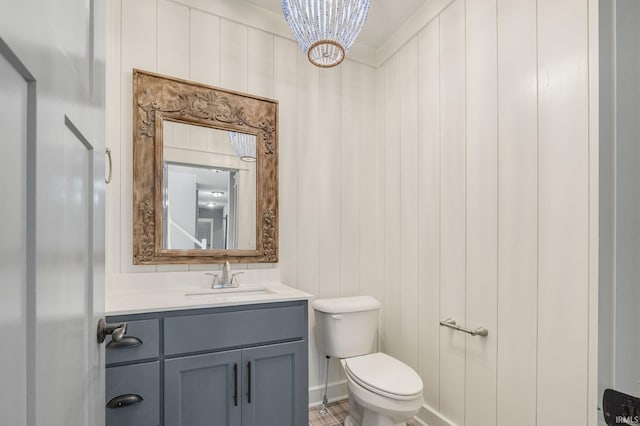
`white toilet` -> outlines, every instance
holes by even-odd
[[[330,299],[317,299],[312,305],[315,311],[317,343],[320,351],[331,357],[339,358],[347,376],[349,393],[350,411],[344,426],[405,426],[407,421],[416,415],[423,403],[423,384],[419,375],[410,367],[395,358],[379,352],[374,352],[380,303],[371,296],[359,296]]]

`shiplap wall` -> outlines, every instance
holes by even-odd
[[[132,210],[132,68],[138,68],[279,100],[280,195],[280,266],[283,282],[321,297],[333,297],[366,293],[381,297],[383,277],[379,274],[381,238],[370,229],[381,229],[382,192],[377,189],[382,179],[378,176],[381,138],[376,136],[375,68],[348,60],[338,68],[322,71],[310,64],[295,42],[281,36],[227,19],[206,8],[206,2],[185,2],[158,0],[115,0],[109,2],[108,115],[108,143],[114,159],[113,180],[108,187],[107,257],[109,273],[158,272],[219,269],[218,265],[180,266],[132,266]],[[317,388],[324,382],[324,361],[316,351],[312,333],[310,357],[310,387]],[[331,382],[340,380],[338,365],[334,362],[331,367]],[[233,269],[266,267],[257,265],[234,265]]]
[[[597,138],[588,138],[595,125],[588,119],[595,99],[588,66],[593,64],[588,24],[595,14],[586,15],[594,0],[455,0],[376,69],[348,60],[336,69],[320,70],[311,66],[292,40],[221,16],[207,1],[121,0],[110,2],[110,18],[108,142],[114,153],[114,181],[108,190],[108,266],[110,272],[185,270],[189,267],[132,267],[131,262],[131,68],[136,67],[274,98],[280,101],[280,266],[284,282],[322,297],[368,293],[382,300],[380,347],[417,369],[423,378],[425,400],[429,409],[420,414],[433,425],[452,423],[472,425],[532,425],[585,424],[595,418],[593,336],[594,254],[597,238],[596,186]],[[448,316],[469,327],[483,325],[490,330],[487,340],[440,329],[438,321]],[[313,390],[322,384],[324,368],[311,337],[310,384]],[[330,381],[340,380],[334,363]]]
[[[595,424],[595,308],[592,300],[597,296],[597,184],[597,136],[590,121],[595,94],[590,72],[595,74],[592,40],[594,2],[579,0],[455,0],[378,68],[377,88],[381,101],[379,117],[384,128],[384,306],[383,349],[418,370],[423,378],[426,409],[421,414],[431,425],[452,424],[477,426]],[[438,320],[450,317],[471,329],[482,325],[490,331],[487,338],[473,337],[438,326]]]

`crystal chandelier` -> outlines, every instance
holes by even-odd
[[[344,60],[346,53],[354,42],[366,20],[371,0],[282,0],[282,7],[285,18],[291,28],[296,39],[301,48],[306,52],[310,62],[317,66],[326,68],[336,66]]]
[[[248,134],[233,132],[228,132],[230,142],[234,150],[241,160],[247,162],[256,162],[256,136]]]

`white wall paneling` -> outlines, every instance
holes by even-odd
[[[224,19],[221,19],[220,32],[220,86],[226,88],[243,92],[247,91],[248,58],[247,35],[248,27],[242,24]]]
[[[341,295],[342,248],[341,243],[342,226],[341,219],[341,188],[343,183],[341,173],[341,125],[342,119],[341,86],[341,68],[317,70],[317,95],[318,108],[317,123],[317,156],[312,160],[315,177],[315,187],[305,188],[316,195],[317,209],[315,213],[318,221],[318,258],[316,259],[318,271],[318,290],[315,294],[322,298],[335,297]],[[340,369],[336,359],[332,361],[331,368],[330,381],[338,380]],[[318,353],[319,361],[319,383],[324,382],[325,357]],[[305,58],[304,66],[308,68],[313,67]]]
[[[440,320],[452,318],[462,325],[466,325],[466,186],[466,175],[467,157],[466,153],[465,78],[465,0],[456,0],[440,15],[440,120],[441,142],[441,189],[440,290]],[[463,333],[442,326],[440,333],[440,412],[456,424],[464,424],[465,392],[465,365],[466,339]]]
[[[356,196],[360,191],[361,186],[360,175],[361,162],[360,153],[361,135],[362,129],[361,120],[369,121],[367,117],[360,114],[359,109],[362,104],[360,81],[361,68],[357,63],[347,62],[340,68],[341,74],[341,88],[340,113],[341,117],[351,117],[347,120],[341,118],[340,122],[339,155],[340,160],[339,181],[340,196],[339,209],[335,212],[339,214],[340,226],[340,279],[341,287],[340,294],[346,296],[352,296],[360,294],[359,266],[360,232],[359,222],[360,216],[360,197]]]
[[[465,415],[468,424],[476,426],[496,426],[496,398],[497,342],[499,338],[497,331],[497,240],[498,210],[497,77],[496,0],[466,1],[466,117],[467,161],[466,184],[467,188],[466,221],[467,230],[466,253],[466,326],[470,328],[483,326],[490,332],[486,338],[467,336],[465,400]]]
[[[308,60],[301,55],[297,55],[298,81],[298,99],[299,111],[305,111],[297,117],[298,127],[297,141],[305,141],[298,144],[297,184],[298,192],[298,223],[297,236],[298,258],[298,287],[315,295],[320,295],[319,266],[319,209],[318,182],[321,177],[314,168],[319,154],[320,126],[319,105],[317,101],[319,97],[318,70],[307,64]],[[324,373],[324,363],[317,349],[315,341],[310,341],[309,360],[310,358],[309,375],[310,388],[314,382],[320,384]],[[310,331],[314,326],[314,316],[310,311],[309,320]],[[279,121],[285,121],[282,116]]]
[[[290,64],[297,64],[298,47],[294,42],[277,37],[274,41],[274,96],[279,102],[279,115],[289,119],[279,121],[279,191],[280,223],[287,225],[279,227],[280,239],[280,267],[283,282],[298,282],[298,202],[299,198],[298,189],[299,146],[298,105],[298,67]]]
[[[248,42],[247,63],[248,75],[247,90],[249,93],[265,97],[273,98],[274,94],[274,35],[258,30],[251,28],[247,28],[247,35]]]
[[[419,141],[418,112],[418,39],[414,37],[399,51],[400,77],[400,148],[400,202],[398,214],[400,221],[400,269],[398,285],[400,296],[401,311],[400,318],[401,359],[417,371],[419,354],[418,348],[419,274],[419,192],[419,168],[418,145]]]
[[[331,68],[318,71],[318,85],[319,95],[317,99],[319,104],[318,115],[318,154],[314,161],[316,169],[316,188],[307,188],[318,195],[318,205],[317,212],[318,216],[319,268],[319,298],[331,297],[340,294],[341,287],[342,249],[340,245],[342,232],[341,213],[341,188],[343,183],[341,173],[341,124],[342,120],[341,111],[341,68]],[[310,63],[305,63],[306,67],[312,67]]]
[[[190,78],[190,65],[189,61],[190,53],[190,49],[185,49],[186,46],[190,46],[190,13],[189,8],[175,3],[164,0],[158,0],[157,5],[157,42],[156,46],[157,54],[157,72],[185,79]]]
[[[150,71],[157,71],[157,2],[153,0],[143,0],[139,1],[121,0],[120,31],[113,25],[109,25],[112,30],[108,35],[108,50],[120,50],[120,96],[117,107],[115,96],[106,109],[116,108],[120,110],[120,140],[110,140],[108,143],[115,153],[119,153],[120,176],[116,176],[114,183],[120,183],[119,189],[113,189],[114,185],[109,185],[107,196],[113,208],[106,212],[108,216],[119,214],[120,219],[119,228],[107,229],[109,238],[119,242],[119,265],[107,265],[107,271],[143,271],[147,272],[156,270],[155,266],[132,265],[132,202],[133,163],[132,126],[132,68],[138,68]],[[115,134],[116,130],[108,129]],[[110,245],[113,250],[115,243]],[[119,213],[114,208],[119,208]]]
[[[194,9],[190,9],[189,42],[189,78],[194,81],[216,86],[220,86],[220,18],[214,15],[202,12]]]
[[[515,425],[587,424],[595,419],[594,374],[595,277],[597,270],[597,195],[597,160],[594,115],[589,116],[589,101],[593,109],[597,68],[587,68],[595,53],[588,39],[594,37],[594,5],[583,1],[554,2],[549,0],[456,0],[443,5],[420,31],[399,44],[400,30],[379,53],[388,58],[378,70],[384,135],[384,294],[384,350],[414,366],[416,346],[418,367],[424,383],[425,408],[419,416],[430,424]],[[489,330],[488,338],[472,337],[438,327],[437,321],[449,317],[469,328],[484,326]],[[415,328],[414,281],[418,281],[418,342],[413,343]],[[417,179],[418,216],[413,215],[413,190],[404,185]],[[418,220],[417,258],[412,258],[417,243],[407,230]],[[398,259],[402,265],[399,291],[394,279]],[[412,111],[418,103],[418,134],[414,132]],[[417,55],[418,85],[415,91],[413,77],[416,61],[410,55]],[[419,262],[417,276],[412,263]],[[397,50],[386,50],[396,42]],[[418,157],[417,172],[412,159]]]
[[[156,49],[157,64],[155,71],[164,74],[186,79],[190,78],[190,50],[183,47],[190,45],[190,12],[187,7],[165,0],[157,0]],[[155,270],[164,272],[179,271],[189,271],[189,265],[158,265]],[[180,127],[176,129],[176,139],[183,140],[189,140],[188,128]]]
[[[538,229],[537,200],[538,194],[537,81],[536,0],[498,0],[497,28],[498,62],[498,177],[498,318],[497,424],[503,426],[515,424],[536,425],[537,349]]]
[[[376,197],[376,208],[372,215],[375,221],[376,236],[374,240],[377,244],[372,250],[376,253],[369,261],[373,269],[363,268],[363,276],[366,269],[374,278],[373,283],[378,284],[371,287],[372,293],[382,304],[379,314],[378,343],[379,351],[384,349],[384,318],[386,313],[385,292],[385,280],[387,267],[384,247],[385,243],[385,208],[384,210],[386,176],[385,172],[386,108],[385,102],[386,96],[386,77],[382,67],[375,71],[375,125],[370,126],[376,133],[375,139],[370,139],[375,142],[374,150],[376,154],[374,169],[376,177],[372,180],[374,184]]]
[[[384,184],[383,165],[384,120],[380,118],[383,112],[382,107],[382,76],[371,67],[361,66],[359,71],[360,89],[360,166],[359,217],[355,220],[358,227],[359,247],[357,260],[359,267],[358,275],[360,284],[359,292],[368,293],[383,303],[384,297],[384,254],[382,249],[384,241],[383,202],[384,197],[383,190]],[[381,319],[383,309],[379,312]],[[377,231],[371,233],[372,228]]]
[[[440,394],[439,354],[440,332],[440,242],[441,238],[440,227],[440,145],[439,52],[439,39],[440,23],[438,17],[420,32],[418,41],[419,55],[418,69],[419,83],[418,99],[419,103],[419,142],[418,147],[419,169],[419,246],[418,250],[419,280],[419,333],[418,337],[419,353],[418,371],[423,379],[424,387],[423,392],[425,403],[433,409],[439,411]]]
[[[539,167],[538,218],[539,222],[538,247],[539,260],[538,315],[538,353],[537,420],[539,424],[587,424],[588,353],[589,243],[589,230],[588,47],[587,2],[568,0],[561,4],[548,0],[538,0],[538,55]],[[557,324],[572,332],[560,332]]]
[[[399,290],[401,276],[400,269],[400,205],[400,171],[400,96],[399,91],[400,83],[399,56],[396,52],[383,67],[385,96],[384,101],[385,136],[384,143],[384,222],[384,308],[383,339],[382,349],[392,356],[401,358],[401,303]]]

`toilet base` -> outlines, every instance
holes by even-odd
[[[388,416],[372,411],[361,406],[351,398],[349,399],[350,411],[349,415],[345,419],[344,426],[405,426],[408,424],[404,421],[398,422],[394,419]]]
[[[388,418],[380,418],[376,415],[374,420],[365,414],[362,424],[358,423],[349,415],[345,418],[344,426],[379,426],[406,426],[407,422],[395,423]]]
[[[349,423],[345,422],[345,426],[406,426],[406,422],[416,414],[422,404],[422,396],[412,401],[396,401],[373,394],[369,391],[361,387],[348,377],[349,411]]]

